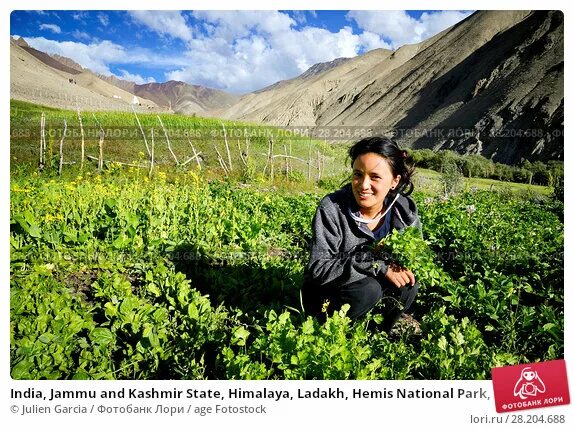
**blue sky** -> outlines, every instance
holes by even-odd
[[[14,11],[11,15],[10,35],[24,37],[31,46],[42,51],[65,56],[98,73],[112,75],[138,83],[163,82],[172,79],[219,89],[238,94],[254,91],[278,81],[297,76],[314,64],[342,57],[352,57],[376,48],[395,49],[405,44],[420,42],[467,17],[471,11],[112,11]]]

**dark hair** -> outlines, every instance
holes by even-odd
[[[373,137],[365,138],[353,144],[349,150],[348,154],[351,160],[351,167],[359,156],[368,153],[374,153],[383,157],[388,161],[394,176],[400,175],[401,179],[395,190],[391,190],[392,193],[400,192],[404,195],[408,195],[413,192],[414,186],[411,179],[415,169],[412,165],[412,160],[407,151],[399,148],[397,143],[390,138],[382,136],[383,137]]]

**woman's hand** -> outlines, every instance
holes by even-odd
[[[403,267],[396,264],[390,264],[385,275],[386,279],[398,288],[402,288],[406,285],[415,285],[415,278],[413,273],[409,270]]]

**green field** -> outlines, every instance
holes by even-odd
[[[137,114],[126,112],[81,112],[79,119],[78,112],[56,109],[11,99],[11,143],[10,148],[11,164],[14,168],[37,167],[39,160],[39,147],[41,132],[41,115],[45,115],[44,135],[46,140],[46,157],[50,168],[57,169],[60,157],[59,147],[61,140],[66,170],[76,170],[80,167],[82,131],[84,135],[85,156],[93,158],[86,162],[92,169],[97,166],[97,159],[100,153],[100,130],[104,135],[102,154],[105,164],[123,163],[149,170],[153,140],[154,168],[172,171],[186,171],[197,167],[196,159],[188,160],[196,154],[200,154],[200,163],[206,174],[216,178],[227,177],[250,180],[256,179],[258,175],[272,176],[279,180],[286,176],[296,180],[318,179],[340,174],[344,170],[345,147],[341,145],[331,145],[311,137],[298,135],[292,130],[284,130],[268,126],[173,114]],[[218,160],[220,155],[228,171],[223,168]],[[270,158],[270,140],[273,144]],[[62,142],[65,123],[66,133]]]
[[[344,148],[311,141],[312,146],[333,157],[322,181],[306,182],[306,166],[290,178],[278,168],[273,180],[261,162],[248,176],[238,166],[235,174],[226,176],[210,151],[214,140],[195,141],[206,157],[202,170],[189,166],[175,167],[167,152],[155,170],[110,164],[98,171],[94,165],[65,165],[61,177],[53,164],[38,173],[34,136],[11,140],[10,227],[10,343],[11,377],[20,379],[489,379],[491,367],[561,358],[564,354],[564,240],[563,205],[546,196],[546,190],[507,192],[507,185],[482,188],[474,179],[467,190],[445,198],[432,172],[419,170],[420,185],[413,196],[420,209],[424,241],[410,231],[387,238],[383,250],[414,271],[421,287],[413,313],[421,323],[422,335],[405,334],[392,338],[377,329],[381,318],[374,315],[353,323],[341,311],[320,324],[300,307],[299,292],[311,234],[311,221],[320,198],[339,184],[344,172]],[[13,102],[12,132],[26,129],[25,122],[38,123],[42,109]],[[109,155],[145,164],[147,156],[137,158],[144,141],[137,139],[109,147]],[[72,122],[75,114],[52,110],[50,126],[56,129],[63,114]],[[191,149],[186,139],[173,140],[179,157]],[[134,120],[131,114],[109,114],[109,122]],[[252,141],[252,154],[267,149],[267,141]],[[155,116],[139,117],[145,127],[157,127]],[[164,116],[164,124],[171,126],[183,118]],[[308,142],[291,152],[305,157]],[[232,163],[241,163],[238,149],[234,148]],[[74,152],[68,159],[79,161]]]
[[[538,185],[512,182],[505,182],[484,178],[462,178],[462,190],[469,191],[474,188],[482,190],[487,190],[508,191],[520,194],[527,194],[548,196],[552,190],[550,187]],[[440,183],[440,173],[432,170],[418,168],[417,173],[416,180],[421,187],[427,191],[439,194],[443,192]]]

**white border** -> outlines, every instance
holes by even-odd
[[[94,389],[117,389],[123,386],[144,389],[153,387],[160,389],[199,387],[203,389],[236,386],[247,388],[264,386],[270,389],[287,389],[295,393],[298,388],[339,387],[349,390],[367,387],[392,390],[398,387],[434,389],[462,388],[472,390],[486,389],[492,395],[491,381],[383,381],[361,382],[356,381],[254,382],[245,381],[235,384],[225,381],[199,382],[172,381],[96,382],[40,382],[12,381],[9,376],[9,258],[8,234],[9,218],[9,83],[8,61],[4,61],[1,117],[4,140],[1,169],[3,194],[0,224],[3,234],[0,300],[2,311],[0,369],[2,382],[0,412],[4,425],[26,428],[101,428],[107,424],[112,428],[154,428],[174,425],[189,428],[217,425],[222,427],[259,429],[268,428],[341,428],[363,426],[382,428],[395,425],[410,428],[417,426],[436,426],[442,429],[481,428],[470,424],[469,416],[496,416],[493,400],[422,400],[400,401],[396,399],[340,402],[335,400],[321,401],[266,402],[272,412],[266,416],[186,416],[172,417],[168,415],[146,416],[114,415],[99,417],[90,415],[17,417],[9,411],[9,406],[15,402],[10,399],[10,388],[39,387]],[[372,1],[359,0],[339,2],[322,0],[299,0],[268,2],[231,2],[218,0],[187,2],[164,0],[158,4],[131,1],[103,0],[86,2],[9,0],[1,3],[0,27],[7,33],[0,41],[1,57],[7,60],[9,48],[10,11],[29,9],[115,10],[134,9],[253,9],[294,10],[373,9],[464,9],[468,10],[491,9],[559,9],[565,13],[565,46],[571,47],[572,1],[547,1],[517,0],[500,2],[474,1],[433,1]],[[574,361],[571,338],[572,293],[571,248],[565,245],[565,308],[566,340],[565,356],[571,387],[574,383]],[[572,235],[570,226],[572,175],[567,165],[566,172],[565,244],[571,243]],[[521,414],[566,414],[568,424],[573,425],[572,405],[527,411]],[[568,120],[565,129],[565,162],[570,163],[570,121],[569,96],[565,100],[565,116]],[[570,81],[572,77],[567,48],[565,52],[565,94],[570,95]],[[516,424],[490,424],[496,428],[518,428]],[[535,428],[565,428],[559,425],[547,424]]]

